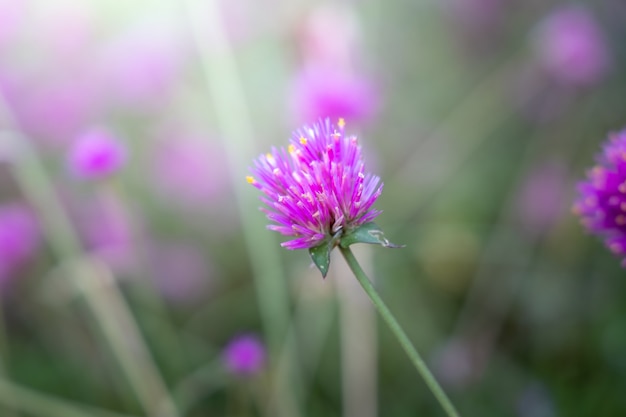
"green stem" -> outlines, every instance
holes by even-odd
[[[353,273],[363,288],[386,323],[394,334],[409,357],[411,361],[449,417],[459,417],[459,414],[439,384],[436,380],[404,331],[398,322],[379,295],[356,259],[350,248],[344,248],[339,246],[341,252]]]
[[[17,409],[31,416],[60,417],[134,417],[128,415],[71,402],[15,384],[7,379],[0,377],[0,404]]]

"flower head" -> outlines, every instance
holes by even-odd
[[[378,105],[379,98],[375,87],[369,79],[358,75],[325,68],[311,68],[299,74],[294,81],[292,88],[291,105],[297,119],[310,120],[325,116],[336,118],[342,116],[352,120],[364,121],[370,119],[376,112]]]
[[[573,211],[581,217],[582,224],[592,233],[600,235],[604,240],[607,247],[616,255],[623,259],[622,264],[626,267],[626,129],[609,136],[609,140],[604,147],[602,153],[598,156],[597,165],[588,172],[587,179],[579,184],[579,197],[573,207]]]
[[[256,336],[249,334],[245,334],[232,339],[223,351],[223,359],[227,368],[231,373],[241,375],[250,375],[258,372],[263,366],[265,362],[265,349],[262,343]]]
[[[558,80],[566,84],[583,86],[593,84],[601,80],[608,70],[610,65],[610,55],[606,41],[598,24],[593,17],[586,9],[576,6],[567,6],[552,13],[543,23],[539,29],[537,41],[537,50],[540,60],[548,71]]]
[[[86,133],[78,138],[70,151],[69,160],[70,168],[77,176],[90,179],[103,177],[111,174],[121,168],[126,159],[126,150],[121,142],[104,130],[97,129]]]
[[[371,208],[383,189],[380,178],[365,172],[361,150],[356,137],[344,135],[344,122],[341,118],[336,125],[327,120],[322,120],[310,127],[306,126],[294,132],[288,148],[272,149],[271,153],[258,157],[252,170],[254,175],[246,180],[265,194],[261,199],[267,206],[263,210],[274,224],[267,227],[293,239],[281,244],[288,249],[298,249],[313,248],[351,231],[375,218],[381,212]]]

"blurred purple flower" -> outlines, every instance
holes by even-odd
[[[34,216],[30,210],[24,206],[19,204],[5,204],[0,207],[0,281],[4,281],[13,270],[18,267],[26,261],[33,255],[39,244],[41,238],[38,224]]]
[[[127,153],[125,146],[119,140],[103,129],[92,129],[92,130],[80,136],[75,142],[70,150],[68,163],[71,170],[76,176],[83,178],[91,179],[104,177],[114,173],[122,167],[126,161]]]
[[[361,28],[354,7],[346,3],[333,2],[319,5],[312,10],[298,27],[299,48],[301,52],[305,67],[312,66],[320,66],[331,69],[348,69],[352,67],[354,58],[360,54]]]
[[[614,254],[622,259],[622,265],[626,268],[626,130],[609,135],[609,139],[597,159],[597,164],[588,172],[587,179],[578,185],[579,196],[573,206],[573,212],[581,217],[581,221],[588,231],[598,235],[603,238],[606,245]]]
[[[0,45],[4,46],[6,43],[8,45],[21,25],[21,21],[25,11],[25,5],[21,2],[13,0],[0,0]]]
[[[194,206],[211,201],[218,195],[227,189],[229,180],[227,168],[223,151],[215,144],[204,138],[183,137],[178,136],[159,145],[154,160],[154,169],[155,184],[166,198],[171,199],[172,196],[176,196],[178,201]]]
[[[295,239],[280,244],[288,249],[300,249],[316,247],[339,233],[348,232],[374,219],[381,212],[370,208],[382,192],[382,184],[379,177],[365,173],[361,149],[355,136],[345,136],[343,118],[336,125],[327,120],[322,120],[310,127],[306,126],[294,132],[288,149],[280,148],[258,158],[252,171],[256,177],[248,176],[247,181],[264,193],[261,199],[268,207],[263,209],[269,219],[277,224],[268,225],[270,229]]]
[[[255,374],[261,370],[265,363],[266,355],[264,346],[256,336],[251,334],[245,334],[236,337],[230,341],[223,351],[223,358],[225,365],[230,372],[237,375],[250,375]]]
[[[324,68],[320,66],[308,69],[300,73],[293,82],[291,98],[291,106],[298,121],[315,120],[321,117],[329,117],[335,120],[342,117],[350,121],[362,121],[367,120],[373,116],[377,110],[379,98],[376,89],[369,79],[343,71]]]
[[[158,22],[144,22],[136,25],[105,48],[98,63],[98,69],[103,87],[115,104],[127,105],[136,109],[153,109],[155,105],[166,102],[165,98],[179,79],[184,59],[184,44],[176,30],[164,23]]]
[[[541,25],[537,33],[536,43],[537,53],[542,64],[549,73],[558,80],[565,84],[584,86],[593,84],[601,80],[607,74],[610,64],[610,56],[606,41],[601,29],[590,13],[585,8],[577,6],[567,6],[552,12]]]
[[[70,138],[74,137],[92,121],[97,105],[92,87],[79,78],[69,79],[48,78],[41,80],[15,80],[7,76],[3,81],[3,93],[11,106],[20,125],[28,135],[34,139],[51,143],[67,143]]]
[[[28,24],[29,41],[34,47],[41,48],[43,53],[57,59],[57,63],[67,68],[69,61],[79,65],[86,60],[85,54],[90,53],[89,49],[95,30],[96,23],[94,14],[95,10],[88,2],[78,2],[70,0],[43,3],[37,5],[37,13],[30,17]]]

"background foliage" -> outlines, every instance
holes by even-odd
[[[292,130],[318,116],[346,116],[347,130],[359,135],[369,166],[386,184],[376,207],[385,212],[376,220],[391,241],[407,245],[402,250],[360,246],[357,256],[463,415],[539,417],[626,414],[626,284],[619,264],[595,237],[587,236],[570,209],[577,187],[607,134],[624,126],[626,8],[621,0],[586,2],[501,0],[393,1],[166,1],[149,2],[1,0],[0,7],[0,207],[18,207],[34,220],[29,227],[10,219],[0,223],[0,276],[2,283],[0,416],[177,415],[168,405],[175,404],[181,416],[390,416],[443,415],[440,409],[387,329],[378,326],[376,317],[340,258],[333,257],[329,276],[323,281],[304,251],[284,251],[274,233],[266,231],[257,191],[244,182],[253,158],[274,146],[285,146]],[[113,174],[91,179],[76,173],[69,156],[85,131],[104,127],[127,151],[125,163]],[[232,338],[250,332],[265,344],[268,357],[259,371],[240,376],[224,364],[222,350]],[[565,13],[560,35],[554,16]],[[589,67],[588,72],[572,76],[569,71]]]

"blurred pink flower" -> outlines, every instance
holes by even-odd
[[[152,109],[156,106],[165,102],[167,97],[180,78],[185,56],[185,45],[177,31],[169,25],[156,22],[143,22],[137,24],[103,49],[101,57],[97,62],[97,71],[104,91],[112,100],[114,105],[126,105],[138,110]]]
[[[304,71],[297,76],[292,86],[291,106],[297,120],[301,122],[308,122],[327,117],[333,119],[344,118],[348,121],[365,121],[372,117],[378,108],[379,98],[375,87],[369,79],[353,74],[327,69],[321,68],[310,68]]]
[[[89,46],[92,42],[96,24],[93,7],[87,2],[78,2],[74,0],[56,0],[52,2],[40,2],[29,20],[27,30],[28,41],[43,54],[52,58],[55,65],[69,67],[71,62],[78,64],[85,61]]]
[[[0,47],[10,43],[21,25],[21,23],[25,10],[25,6],[23,2],[12,0],[0,0]]]
[[[606,40],[600,27],[593,17],[585,8],[578,6],[566,6],[555,11],[545,19],[538,29],[536,36],[536,47],[538,58],[547,71],[555,78],[565,84],[585,86],[597,83],[606,75],[610,67],[611,59]]]
[[[177,136],[162,142],[157,146],[153,164],[154,178],[154,184],[161,193],[169,199],[174,195],[178,201],[188,205],[196,205],[206,203],[227,189],[229,182],[228,170],[223,150],[214,142],[205,138],[190,136]]]
[[[308,14],[298,29],[299,50],[301,54],[301,68],[295,75],[290,86],[288,102],[297,124],[310,123],[320,118],[328,117],[334,120],[344,118],[349,122],[363,122],[374,116],[379,106],[379,92],[373,81],[355,69],[363,67],[359,61],[362,50],[360,43],[361,37],[359,22],[352,6],[331,4],[316,7]]]
[[[94,89],[84,79],[67,77],[43,76],[37,78],[20,76],[20,79],[6,74],[0,81],[2,92],[15,115],[20,126],[32,139],[50,144],[63,144],[68,142],[92,122],[97,106],[97,100],[94,95]]]
[[[304,68],[310,65],[324,67],[336,70],[351,68],[360,51],[361,32],[359,22],[352,7],[344,3],[327,3],[315,8],[298,28],[300,40],[299,44],[302,55]]]
[[[35,217],[29,209],[21,204],[13,203],[0,206],[0,281],[6,280],[13,270],[21,265],[33,255],[39,245],[41,237],[39,227]]]
[[[70,170],[78,177],[89,179],[101,178],[112,174],[120,169],[126,161],[127,157],[127,152],[125,146],[115,137],[106,131],[98,128],[90,131],[78,137],[69,152],[68,162]]]
[[[248,334],[244,334],[232,339],[223,351],[223,358],[227,369],[233,374],[246,376],[255,374],[261,370],[264,365],[266,354],[264,346],[258,338],[254,335]]]

